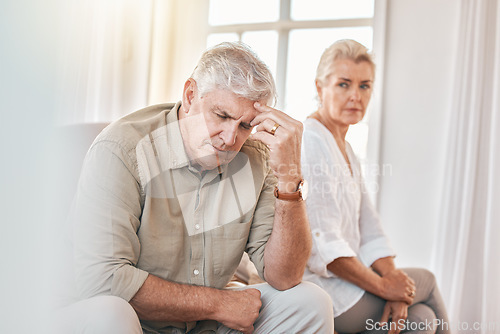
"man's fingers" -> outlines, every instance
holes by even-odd
[[[252,325],[251,328],[243,328],[237,330],[241,332],[244,334],[252,334],[254,332],[254,328]]]
[[[258,131],[260,132],[253,133],[251,136],[251,138],[255,140],[260,141],[270,149],[272,147],[270,147],[272,143],[273,139],[274,136],[269,133],[265,131]]]
[[[256,128],[256,129],[257,132],[261,131],[265,131],[271,134],[271,135],[275,135],[279,128],[284,126],[280,124],[271,119],[267,118],[260,123],[259,124]]]
[[[264,120],[269,119],[281,125],[284,125],[289,127],[291,122],[295,121],[295,120],[281,111],[273,108],[266,105],[259,104],[259,103],[255,101],[254,106],[256,110],[261,112],[252,120],[251,125],[254,126],[258,125],[264,121]]]
[[[260,290],[253,288],[250,288],[243,290],[246,291],[253,295],[254,295],[260,298],[261,297],[261,293]]]
[[[265,104],[263,104],[259,102],[255,102],[254,104],[254,108],[262,113],[275,111],[276,109],[273,108]]]

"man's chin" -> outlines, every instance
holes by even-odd
[[[228,153],[217,154],[213,154],[202,157],[198,159],[197,158],[197,163],[202,169],[203,170],[212,170],[222,165],[226,165],[227,164],[233,160],[237,153],[238,152],[226,152]]]

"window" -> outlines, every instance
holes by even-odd
[[[207,40],[207,47],[225,41],[241,41],[249,45],[270,68],[275,77],[278,91],[277,108],[302,121],[317,108],[316,92],[314,82],[316,68],[323,50],[337,40],[347,38],[354,39],[372,49],[373,39],[373,30],[374,0],[255,0],[251,1],[241,0],[210,0],[209,17],[209,32]],[[365,160],[368,135],[368,120],[366,116],[363,122],[351,127],[347,139],[361,160]]]

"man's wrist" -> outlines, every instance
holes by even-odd
[[[278,179],[277,187],[278,187],[279,192],[286,193],[292,193],[296,191],[299,184],[302,179],[303,178],[299,175],[300,176],[295,176],[292,178],[286,178]]]
[[[293,189],[295,190],[286,192],[279,189],[279,186],[276,186],[274,192],[275,197],[279,200],[290,201],[306,201],[308,192],[308,187],[307,182],[302,178],[295,187],[295,182],[285,184],[286,190]],[[293,185],[293,187],[289,185]]]

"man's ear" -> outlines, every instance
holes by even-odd
[[[183,92],[182,101],[182,106],[185,113],[188,113],[190,109],[193,100],[197,94],[197,87],[196,82],[193,78],[189,78],[185,83]]]

